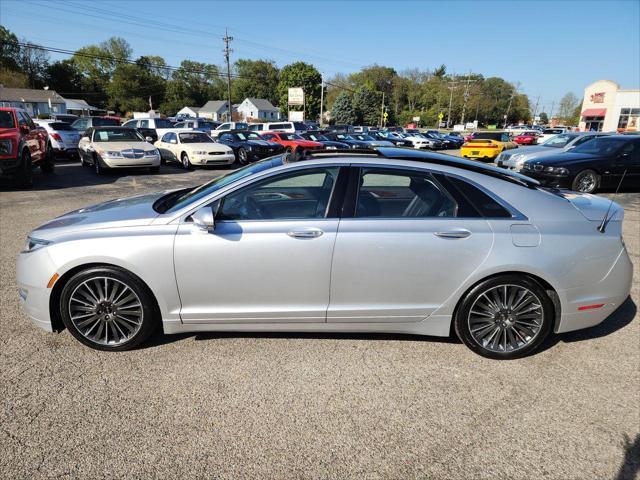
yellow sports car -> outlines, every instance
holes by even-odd
[[[518,147],[517,143],[513,142],[510,138],[509,134],[505,132],[477,132],[463,144],[461,148],[461,156],[465,158],[485,160],[493,160],[504,150]]]

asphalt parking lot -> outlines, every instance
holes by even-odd
[[[175,166],[163,166],[160,174],[130,173],[99,177],[75,163],[60,163],[53,175],[36,174],[33,191],[16,191],[0,186],[0,400],[0,478],[280,478],[613,479],[637,478],[640,461],[640,330],[637,307],[640,302],[640,193],[621,194],[618,200],[626,209],[624,236],[636,270],[631,298],[599,327],[553,337],[539,354],[520,360],[500,363],[477,356],[456,340],[393,335],[231,334],[156,335],[145,348],[123,353],[96,352],[80,345],[66,332],[51,335],[32,326],[20,307],[15,281],[15,259],[31,229],[55,216],[83,206],[118,197],[201,183],[226,170],[185,171]]]

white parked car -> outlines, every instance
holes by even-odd
[[[412,142],[413,144],[413,148],[418,149],[429,149],[435,144],[434,140],[427,138],[419,134],[403,134],[403,138]]]
[[[70,123],[53,120],[34,120],[34,123],[43,128],[47,131],[48,137],[47,146],[48,154],[58,154],[70,156],[78,155],[78,144],[81,136],[79,132],[73,128]]]
[[[544,143],[547,140],[554,136],[571,130],[567,127],[553,127],[555,128],[544,129],[541,135],[538,139],[538,144]]]
[[[141,119],[134,119],[126,122],[121,126],[132,128],[144,128],[155,129],[158,138],[159,138],[174,127],[172,123],[168,120],[159,118],[143,118]]]
[[[306,124],[302,122],[281,121],[277,122],[266,123],[264,127],[265,131],[273,131],[289,133],[299,133],[304,132],[309,130],[309,128]]]
[[[235,156],[233,150],[228,146],[215,142],[210,136],[203,132],[195,131],[176,131],[165,133],[155,144],[159,151],[162,161],[177,161],[181,163],[185,169],[190,169],[195,165],[203,166],[208,165],[232,165],[235,161]]]
[[[208,120],[200,119],[189,119],[176,123],[173,128],[175,129],[188,130],[195,130],[203,132],[209,135],[217,128],[218,124]],[[157,137],[161,139],[161,136]]]
[[[249,130],[249,125],[244,122],[226,122],[217,127],[216,129],[211,132],[211,136],[215,139],[221,134],[228,131],[233,130]]]
[[[104,174],[111,169],[117,169],[137,167],[148,167],[150,171],[154,173],[159,171],[161,161],[159,152],[155,147],[146,141],[136,129],[124,127],[91,127],[85,131],[78,145],[82,166],[92,166],[98,175]]]

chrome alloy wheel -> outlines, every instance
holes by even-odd
[[[593,173],[585,173],[580,179],[578,183],[578,188],[576,189],[580,192],[584,192],[587,193],[591,192],[595,189],[597,181]]]
[[[469,330],[473,338],[482,348],[494,352],[512,352],[520,350],[531,343],[539,333],[544,323],[544,311],[540,299],[531,291],[523,286],[515,285],[499,285],[486,290],[477,297],[469,311],[468,320]]]
[[[101,276],[91,278],[78,285],[70,296],[68,307],[70,319],[79,332],[90,341],[99,344],[112,346],[121,344],[126,342],[138,333],[143,323],[143,309],[141,301],[133,289],[120,280],[110,277]]]

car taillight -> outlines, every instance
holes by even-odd
[[[53,133],[52,132],[51,137],[57,141],[62,141],[62,140],[61,136],[57,133]]]

